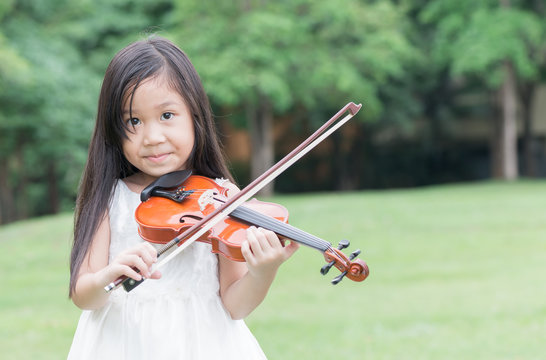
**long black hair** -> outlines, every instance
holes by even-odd
[[[88,158],[81,180],[76,205],[74,221],[74,239],[70,261],[70,284],[69,293],[72,297],[80,268],[89,249],[94,235],[100,222],[106,214],[116,180],[135,174],[138,170],[125,159],[122,149],[122,141],[126,136],[127,128],[122,116],[124,100],[130,97],[142,81],[162,75],[168,81],[170,86],[179,93],[186,102],[194,121],[194,146],[187,165],[197,174],[210,177],[221,177],[233,180],[228,168],[221,148],[208,98],[196,70],[184,52],[168,40],[155,35],[145,40],[134,42],[123,49],[114,56],[106,71],[100,94],[95,128],[90,142]]]

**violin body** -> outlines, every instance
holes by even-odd
[[[220,186],[212,179],[192,174],[177,190],[181,192],[186,192],[184,199],[179,203],[163,197],[153,196],[138,206],[135,212],[135,218],[138,224],[140,236],[147,241],[158,244],[166,244],[178,235],[194,225],[227,201],[227,189]],[[212,245],[212,251],[235,261],[245,261],[241,251],[241,246],[246,237],[246,229],[254,224],[246,223],[231,217],[226,217],[204,235],[200,237],[197,241],[208,243]],[[245,203],[244,207],[256,211],[286,223],[288,222],[288,212],[286,208],[279,204],[264,202],[254,199]]]

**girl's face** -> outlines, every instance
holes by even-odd
[[[161,75],[155,78],[145,80],[137,87],[132,100],[132,108],[130,112],[130,90],[124,103],[123,116],[128,126],[127,139],[122,140],[123,153],[128,161],[142,172],[148,183],[169,172],[185,169],[194,145],[194,126],[191,114],[184,100],[179,93],[171,88]]]

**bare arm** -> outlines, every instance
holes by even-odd
[[[227,259],[223,256],[219,255],[219,270],[220,294],[224,305],[233,319],[242,319],[249,315],[264,299],[276,275],[279,266],[291,256],[299,247],[297,243],[291,241],[285,248],[276,234],[268,230],[252,227],[247,230],[247,240],[241,245],[241,250],[246,262],[238,262]],[[234,184],[229,183],[224,186],[229,189],[228,196],[232,196],[240,191]]]
[[[110,239],[110,229],[108,216],[104,216],[95,234],[90,248],[79,270],[78,277],[72,299],[75,305],[82,309],[87,310],[97,309],[103,306],[108,299],[109,295],[104,289],[104,287],[119,277],[123,275],[130,277],[136,280],[140,280],[142,276],[132,268],[137,268],[146,278],[159,278],[160,274],[157,272],[150,274],[150,268],[157,258],[155,249],[148,243],[142,243],[121,253],[109,265],[108,262]]]
[[[224,305],[233,319],[242,319],[249,315],[264,299],[276,275],[279,266],[291,256],[299,248],[297,243],[291,242],[284,248],[276,234],[268,230],[251,227],[247,232],[247,240],[242,245],[241,249],[247,263],[241,263],[229,260],[219,255],[220,287],[220,292]]]

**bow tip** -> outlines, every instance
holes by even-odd
[[[360,110],[362,106],[362,104],[358,104],[358,105],[353,102],[351,102],[347,105],[349,105],[348,112],[349,110],[350,114],[354,116]]]

